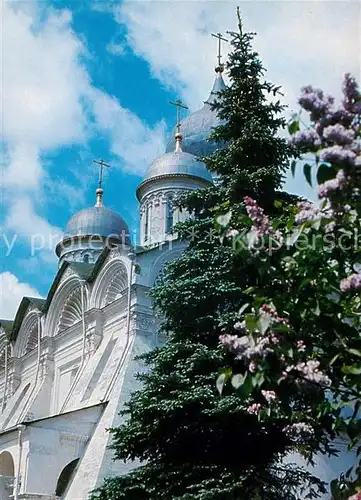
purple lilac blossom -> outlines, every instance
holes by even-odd
[[[319,365],[320,365],[319,361],[313,360],[309,360],[306,362],[301,362],[294,366],[287,369],[289,371],[294,369],[300,373],[306,380],[326,386],[331,386],[331,379],[325,374],[319,370]]]
[[[260,412],[261,408],[262,408],[260,403],[254,403],[248,407],[246,411],[250,414],[252,414],[256,415]]]
[[[305,423],[299,422],[301,423],[295,423],[291,425],[286,426],[283,430],[288,437],[295,438],[304,438],[313,436],[314,432],[314,429],[309,425]]]
[[[245,195],[244,200],[248,216],[250,217],[253,223],[252,229],[256,234],[259,237],[270,234],[270,224],[269,219],[264,213],[263,209],[258,206],[257,202],[250,197]]]
[[[354,77],[352,77],[350,73],[346,73],[344,77],[343,88],[343,92],[344,96],[343,105],[346,110],[352,113],[357,114],[361,113],[361,95],[358,89],[357,83]]]
[[[361,288],[361,274],[355,273],[354,273],[341,281],[340,286],[340,291],[345,292],[357,290]]]
[[[330,112],[333,104],[334,100],[331,96],[325,96],[321,89],[314,89],[312,86],[302,87],[302,93],[299,99],[299,103],[305,110],[310,112],[310,116],[311,120],[316,121]]]
[[[319,216],[319,209],[314,207],[311,202],[306,201],[302,201],[297,203],[297,208],[299,208],[299,212],[296,214],[295,219],[296,224],[301,224],[305,222],[317,220]]]
[[[270,390],[269,391],[265,390],[262,390],[261,392],[263,396],[266,400],[269,403],[277,399],[277,396],[275,392]]]
[[[314,129],[310,129],[299,131],[292,137],[292,143],[297,146],[307,151],[313,151],[318,149],[321,145],[321,141],[320,137]]]
[[[338,124],[327,126],[323,131],[323,136],[327,141],[335,143],[337,145],[349,145],[353,143],[355,136],[355,132],[351,129],[346,128],[342,125],[338,123]]]
[[[344,148],[338,145],[335,145],[330,147],[323,149],[320,156],[321,160],[334,164],[352,164],[356,156],[356,155],[352,150]]]
[[[343,170],[339,170],[335,178],[327,181],[322,184],[319,185],[318,190],[318,194],[319,198],[324,198],[328,196],[332,192],[340,189],[344,186],[346,179],[345,175]]]

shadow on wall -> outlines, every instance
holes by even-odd
[[[79,457],[65,466],[60,475],[58,479],[56,488],[55,493],[55,495],[61,498],[65,493],[67,489],[70,484],[74,474],[74,472],[79,461]]]

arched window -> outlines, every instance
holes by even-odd
[[[89,254],[85,254],[84,256],[83,254],[83,262],[85,263],[89,263],[90,258]]]
[[[14,461],[12,455],[7,451],[5,451],[0,454],[0,476],[13,477],[15,473],[14,465]]]
[[[55,496],[62,497],[66,491],[69,485],[76,467],[79,461],[79,458],[77,458],[64,467],[58,479],[55,492]]]
[[[172,232],[173,226],[173,210],[172,199],[170,198],[167,199],[166,208],[166,233],[169,234]]]

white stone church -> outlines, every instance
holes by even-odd
[[[216,145],[206,142],[212,128],[220,122],[209,105],[215,93],[225,87],[221,69],[218,65],[212,91],[202,108],[185,118],[181,125],[182,137],[179,133],[169,139],[166,152],[152,163],[137,190],[140,214],[140,246],[130,246],[128,227],[121,216],[106,207],[101,186],[97,189],[95,206],[80,211],[71,218],[56,249],[59,267],[46,299],[24,297],[13,321],[0,320],[0,500],[49,500],[53,499],[84,500],[90,491],[101,484],[106,476],[122,474],[128,466],[112,460],[112,451],[108,449],[111,437],[107,429],[120,425],[119,412],[130,393],[136,388],[135,373],[143,368],[133,358],[158,344],[157,322],[148,293],[166,262],[177,258],[183,247],[171,233],[173,225],[186,215],[172,208],[172,198],[180,192],[202,188],[212,183],[212,176],[196,156],[212,153]],[[320,458],[325,480],[331,479],[346,463],[337,458],[332,462]]]

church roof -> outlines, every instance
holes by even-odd
[[[95,206],[83,209],[71,217],[64,231],[64,239],[75,236],[89,236],[96,235],[104,237],[112,236],[116,237],[117,236],[121,237],[129,233],[128,227],[123,218],[114,211],[101,205],[102,206]]]
[[[218,71],[211,91],[209,96],[201,108],[182,120],[180,129],[183,137],[182,146],[183,150],[196,156],[207,156],[213,153],[219,145],[207,141],[210,134],[215,127],[223,123],[217,115],[216,110],[212,110],[211,102],[212,104],[217,97],[217,93],[227,89],[223,79],[221,71]],[[171,152],[174,148],[174,136],[175,130],[169,136],[166,148],[166,152]]]
[[[212,183],[212,177],[205,165],[194,156],[188,153],[181,151],[172,151],[174,152],[167,153],[156,159],[151,165],[147,171],[143,180],[143,183],[152,179],[165,176],[186,176],[199,178]],[[174,138],[173,140],[173,150],[174,148]]]
[[[30,305],[33,306],[41,312],[45,302],[45,299],[30,297],[23,297],[18,308],[13,324],[10,334],[10,340],[15,340],[17,336],[21,326],[23,320]]]

